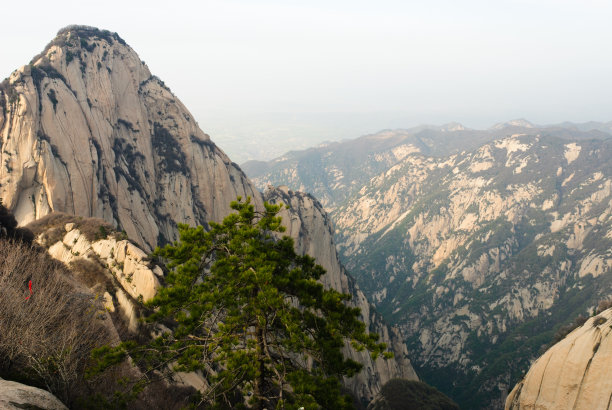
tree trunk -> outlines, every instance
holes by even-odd
[[[264,349],[263,330],[257,322],[256,329],[257,353],[258,375],[255,381],[254,394],[257,401],[255,409],[259,410],[266,410],[268,401],[265,395],[265,360]]]

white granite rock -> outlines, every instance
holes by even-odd
[[[34,409],[57,410],[68,410],[68,408],[50,392],[34,387],[15,382],[0,379],[0,408],[8,410]]]
[[[612,390],[612,379],[609,374],[609,370],[612,365],[612,309],[608,309],[595,317],[591,318],[547,351],[535,361],[524,378],[514,388],[506,400],[505,410],[548,410],[563,409],[590,410],[609,409],[611,404]]]

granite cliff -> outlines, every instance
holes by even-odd
[[[2,149],[0,156],[0,196],[22,225],[55,211],[104,219],[123,229],[132,238],[150,250],[160,241],[173,240],[176,234],[176,223],[204,224],[211,220],[220,220],[230,211],[228,203],[239,195],[259,198],[257,191],[238,167],[202,132],[189,112],[161,80],[151,74],[147,66],[117,34],[86,27],[76,26],[61,30],[56,37],[32,63],[17,70],[0,86],[0,134]]]
[[[113,292],[108,292],[108,306],[119,306],[130,319],[130,327],[135,328],[136,313],[134,307],[139,297],[149,298],[158,286],[157,271],[146,259],[146,251],[176,238],[178,223],[207,226],[209,221],[220,221],[230,212],[229,203],[238,196],[250,196],[258,207],[263,205],[263,196],[238,167],[201,130],[190,113],[162,82],[152,74],[135,52],[115,33],[84,26],[71,26],[59,31],[57,36],[30,64],[15,71],[0,86],[0,197],[22,226],[56,212],[83,217],[98,217],[125,233],[123,238],[85,238],[77,226],[60,226],[61,235],[48,245],[53,256],[67,263],[89,257],[99,260],[117,282]],[[354,353],[366,367],[361,377],[347,382],[363,402],[370,400],[386,380],[395,377],[417,378],[407,358],[405,346],[370,308],[368,302],[339,264],[325,213],[316,201],[292,192],[285,200],[293,206],[291,215],[303,215],[301,222],[289,231],[300,251],[307,251],[327,269],[325,284],[353,294],[353,303],[361,308],[370,325],[394,351],[397,359],[373,362],[368,356]]]
[[[366,297],[340,262],[334,244],[333,231],[330,219],[320,203],[315,198],[308,194],[290,191],[285,185],[277,188],[270,188],[264,192],[264,198],[267,202],[277,204],[281,203],[287,206],[281,213],[286,230],[286,234],[294,239],[298,253],[313,255],[319,264],[325,268],[326,272],[322,279],[324,285],[352,295],[351,305],[361,308],[362,319],[371,332],[377,332],[394,353],[394,360],[386,360],[379,358],[375,361],[371,360],[367,352],[357,352],[350,348],[345,348],[345,354],[355,360],[364,364],[364,369],[355,377],[345,380],[345,384],[360,397],[366,398],[364,405],[373,399],[372,392],[378,392],[385,383],[394,378],[401,378],[411,380],[419,380],[410,363],[406,346],[397,330],[387,326],[380,315],[369,303]]]

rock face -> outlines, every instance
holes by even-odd
[[[576,329],[564,339],[555,345],[535,361],[524,378],[514,388],[508,397],[505,406],[506,410],[520,410],[587,409],[591,410],[612,408],[612,381],[609,376],[609,370],[612,365],[612,310],[608,309],[595,317],[590,318],[584,325]]]
[[[117,34],[86,27],[75,26],[60,31],[58,35],[32,63],[17,70],[0,87],[0,196],[22,225],[54,211],[102,218],[125,230],[129,237],[150,249],[160,241],[175,239],[177,223],[204,224],[212,220],[221,220],[230,210],[228,204],[239,195],[260,197],[242,172],[200,129],[189,112],[157,77],[153,76],[138,56]]]
[[[419,380],[408,358],[408,352],[396,329],[388,327],[377,312],[371,307],[365,296],[340,263],[335,249],[331,221],[320,203],[310,195],[298,192],[294,192],[283,186],[269,189],[263,194],[266,202],[289,205],[280,214],[287,229],[285,233],[294,239],[297,252],[314,256],[318,263],[327,270],[322,279],[323,284],[343,293],[350,293],[353,297],[351,303],[362,310],[362,319],[370,331],[378,333],[394,354],[394,360],[385,360],[381,358],[373,361],[367,352],[357,352],[351,348],[345,348],[345,354],[364,365],[362,371],[353,378],[345,380],[345,384],[367,404],[388,380],[395,378]]]
[[[345,199],[333,198],[328,202],[335,228],[335,237],[341,260],[388,323],[398,327],[408,346],[412,362],[423,380],[437,387],[465,408],[499,408],[504,404],[507,392],[551,338],[556,327],[585,312],[612,293],[612,140],[562,139],[550,136],[557,129],[520,128],[525,132],[489,142],[472,151],[438,157],[416,152],[409,153],[366,181],[346,177],[362,169],[363,163],[345,164],[340,182],[353,193]],[[323,173],[329,178],[339,174],[327,165],[334,163],[334,150],[319,152],[321,160],[277,170],[279,175],[291,173],[306,186],[301,176]],[[373,139],[369,140],[373,144],[371,158],[383,155]],[[307,153],[291,153],[295,158]]]
[[[67,410],[69,409],[52,394],[44,390],[12,381],[8,381],[0,379],[0,408],[8,410],[33,409],[56,410]]]
[[[88,282],[91,291],[103,300],[104,306],[109,313],[120,311],[130,331],[135,332],[139,330],[138,301],[147,301],[154,297],[161,284],[159,278],[163,276],[163,270],[149,260],[147,253],[116,232],[107,232],[100,234],[99,226],[105,226],[105,222],[98,219],[52,214],[47,217],[35,222],[29,226],[37,236],[36,242],[48,249],[50,256],[68,265],[76,275],[87,274],[95,279],[81,278],[81,282]],[[92,238],[92,226],[97,235]]]
[[[79,259],[87,259],[94,258],[101,261],[114,275],[129,294],[135,299],[149,300],[155,295],[160,283],[152,269],[161,269],[157,266],[149,267],[148,256],[145,252],[127,240],[120,240],[110,237],[91,242],[77,229],[66,226],[67,232],[63,239],[50,246],[49,251],[51,256],[67,264]]]
[[[108,237],[88,238],[79,227],[69,223],[61,226],[59,238],[47,244],[53,256],[69,264],[90,260],[101,264],[118,283],[98,290],[109,312],[118,309],[127,316],[131,330],[137,329],[137,299],[146,300],[153,296],[159,284],[157,277],[161,272],[146,260],[146,253],[156,245],[176,238],[176,223],[207,225],[209,221],[220,221],[230,212],[229,203],[238,196],[251,196],[256,207],[263,207],[263,197],[241,171],[200,129],[188,111],[117,34],[89,27],[73,26],[60,31],[58,35],[32,63],[14,72],[0,87],[0,197],[22,225],[58,211],[77,216],[102,218],[127,234],[138,246],[122,239]],[[347,383],[364,403],[376,394],[381,384],[391,377],[417,378],[407,358],[406,347],[372,310],[364,296],[339,265],[327,218],[317,202],[302,194],[286,193],[285,200],[296,206],[290,232],[300,251],[312,254],[328,271],[325,284],[354,295],[353,303],[364,311],[364,318],[394,351],[397,359],[373,362],[366,354],[351,353],[366,365],[363,374]]]

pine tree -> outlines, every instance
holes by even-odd
[[[216,408],[329,408],[340,409],[352,407],[351,400],[340,392],[340,377],[353,377],[361,368],[360,364],[343,356],[342,349],[348,340],[357,350],[368,349],[374,358],[381,354],[390,356],[376,334],[367,334],[364,323],[359,320],[360,310],[346,305],[351,296],[323,287],[318,280],[326,272],[309,256],[296,255],[292,238],[278,236],[284,229],[278,216],[280,206],[265,203],[265,212],[257,213],[248,199],[241,203],[240,198],[230,205],[237,213],[230,214],[221,224],[211,223],[211,230],[207,232],[203,227],[192,228],[179,224],[180,240],[154,252],[168,261],[167,284],[148,305],[155,310],[148,320],[163,321],[172,328],[145,346],[127,342],[115,349],[106,348],[98,353],[98,357],[121,359],[127,354],[145,369],[161,369],[165,363],[173,363],[174,371],[201,371],[210,386],[203,394],[202,401]]]

